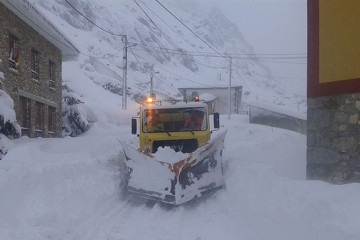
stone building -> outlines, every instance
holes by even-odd
[[[27,135],[31,137],[61,137],[62,85],[62,60],[74,60],[78,55],[78,51],[71,42],[70,42],[31,4],[26,0],[0,0],[0,59],[2,60],[0,64],[0,72],[3,72],[4,78],[0,88],[7,92],[13,100],[17,119],[22,129],[22,135]]]
[[[360,69],[359,65],[360,61],[360,1],[356,0],[341,1],[335,0],[308,0],[308,108],[307,161],[307,178],[322,180],[339,184],[354,182],[360,182]]]

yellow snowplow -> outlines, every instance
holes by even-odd
[[[221,158],[226,130],[219,130],[219,114],[210,115],[207,104],[200,102],[179,102],[171,103],[163,101],[161,102],[146,102],[140,106],[139,117],[132,119],[132,134],[137,134],[139,138],[139,149],[124,143],[123,145],[128,173],[126,188],[127,192],[138,195],[142,197],[175,205],[181,204],[208,193],[213,192],[224,187],[224,183]]]

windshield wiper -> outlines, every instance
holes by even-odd
[[[171,136],[171,134],[162,127],[158,126],[154,126],[159,130],[154,131],[157,132],[164,132],[169,136]]]
[[[167,131],[164,129],[160,129],[161,131],[159,132],[164,132],[169,136],[171,136],[171,134]]]
[[[192,129],[186,128],[182,130],[187,131],[188,131],[192,133],[194,136],[195,134]]]

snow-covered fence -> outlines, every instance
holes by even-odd
[[[267,106],[255,104],[249,104],[249,122],[252,123],[265,125],[273,127],[281,128],[305,134],[307,133],[307,122],[305,114],[290,112],[292,111],[286,111],[282,109],[275,108],[271,106]]]

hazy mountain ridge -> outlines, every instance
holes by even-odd
[[[69,2],[99,26],[114,34],[109,34],[90,23],[67,3],[61,0],[48,1],[42,0],[31,0],[35,5],[63,31],[68,38],[79,48],[82,54],[78,61],[84,76],[98,85],[116,94],[122,94],[122,53],[123,43],[121,37],[117,34],[127,34],[129,45],[137,45],[128,48],[128,92],[132,97],[147,94],[149,87],[150,73],[155,70],[160,72],[155,76],[154,90],[172,97],[180,98],[178,87],[196,86],[200,87],[221,86],[228,86],[229,62],[222,57],[213,57],[216,53],[176,20],[155,1],[136,0],[142,9],[137,6],[134,0],[126,0],[119,2],[108,0],[69,0]],[[219,9],[213,9],[205,19],[194,13],[178,7],[175,1],[166,1],[162,3],[203,39],[220,53],[237,55],[233,60],[233,85],[242,85],[246,94],[244,101],[261,101],[278,104],[290,104],[294,99],[293,95],[286,96],[287,92],[271,76],[271,71],[257,59],[250,44],[245,40],[237,26],[229,21]],[[99,70],[100,64],[103,71],[106,67],[110,72],[115,72],[118,77],[110,76]],[[295,96],[297,102],[301,101],[301,96]]]

